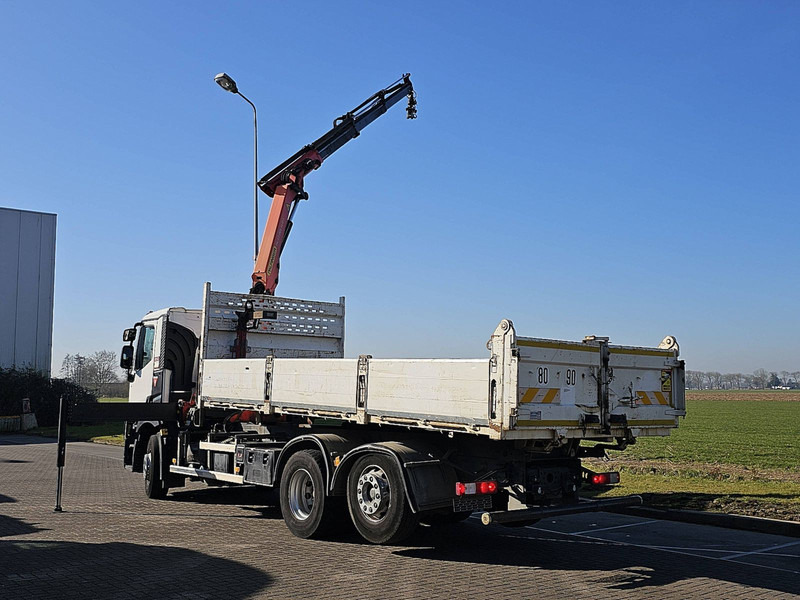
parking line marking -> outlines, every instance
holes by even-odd
[[[527,526],[528,529],[540,531],[552,534],[558,534],[602,541],[609,543],[647,549],[658,550],[665,552],[707,559],[707,560],[733,562],[729,560],[729,557],[715,557],[689,552],[668,549],[650,545],[633,543],[590,536],[566,533],[556,531],[532,526]],[[738,564],[745,564],[759,568],[773,570],[795,574],[800,574],[800,571],[753,563],[749,563],[741,561],[734,561]],[[793,542],[780,547],[791,545],[800,544],[800,542]]]
[[[571,533],[574,535],[580,535],[588,533],[598,532],[630,527],[648,524],[657,522],[659,520],[647,520],[640,522],[632,523],[609,527],[602,528],[598,528],[575,532]]]
[[[694,548],[692,547],[679,547],[660,545],[654,545],[653,547],[658,549],[671,550],[690,550],[706,552],[712,552],[723,553],[727,554],[733,551],[730,549],[724,549],[701,547]]]
[[[797,541],[789,543],[777,545],[770,547],[752,551],[748,552],[744,552],[736,554],[729,556],[723,557],[722,560],[732,560],[741,557],[750,555],[759,554],[773,550],[775,550],[800,544],[800,541]]]
[[[692,550],[700,552],[713,552],[727,554],[732,551],[729,549],[721,549],[702,547],[704,548],[679,547],[658,545],[654,545],[653,548],[668,550]],[[769,556],[795,558],[800,558],[800,555],[795,554],[779,553],[770,552]]]

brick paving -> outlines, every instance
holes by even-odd
[[[0,598],[107,598],[111,599],[154,598],[519,598],[548,597],[587,598],[800,598],[800,576],[794,573],[655,550],[535,529],[485,528],[474,520],[441,529],[423,528],[403,546],[384,547],[365,544],[353,532],[331,541],[303,541],[289,534],[265,490],[242,488],[210,488],[199,482],[174,492],[164,501],[149,500],[144,496],[142,476],[122,470],[118,449],[76,443],[68,445],[62,513],[53,513],[56,477],[54,444],[36,442],[20,445],[0,436]]]

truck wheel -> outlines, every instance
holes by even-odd
[[[147,449],[143,459],[143,471],[145,483],[145,492],[148,498],[155,499],[163,499],[166,495],[168,491],[168,487],[164,481],[161,471],[162,462],[161,457],[161,445],[158,435],[151,435],[148,441]]]
[[[326,496],[326,485],[323,473],[325,467],[322,453],[317,450],[305,450],[293,454],[288,460],[281,476],[280,487],[280,507],[285,522],[291,533],[300,538],[318,537],[330,531],[336,519],[341,517],[341,510],[336,510],[336,498]]]
[[[412,534],[419,522],[418,515],[413,513],[406,498],[401,473],[390,457],[379,454],[370,454],[356,461],[348,476],[347,487],[347,498],[350,515],[356,528],[363,538],[372,543],[379,544],[392,544],[402,541]]]

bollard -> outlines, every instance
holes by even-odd
[[[56,504],[53,512],[62,512],[61,499],[62,494],[63,472],[65,461],[66,439],[67,413],[68,404],[63,395],[60,397],[59,412],[58,439],[57,444],[57,467],[58,471]]]

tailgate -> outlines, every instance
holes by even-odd
[[[491,341],[493,359],[502,375],[497,380],[501,386],[502,412],[495,417],[507,438],[593,438],[650,435],[668,435],[670,429],[678,426],[678,416],[685,414],[683,362],[678,359],[679,348],[672,337],[665,338],[660,347],[652,348],[611,345],[606,338],[588,338],[582,342],[522,337],[518,337],[510,321],[504,330],[501,323]]]

